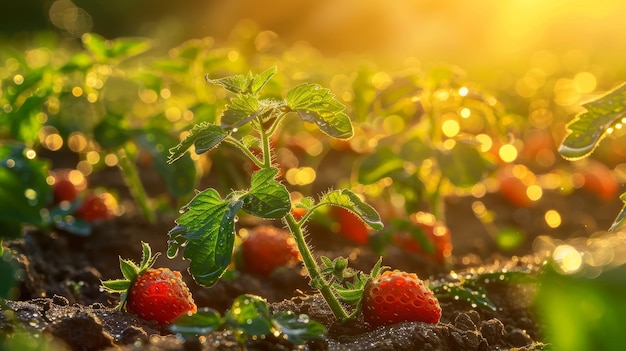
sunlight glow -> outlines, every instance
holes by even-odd
[[[580,270],[583,262],[581,254],[572,246],[564,244],[565,245],[560,245],[555,248],[552,257],[556,265],[556,268],[560,270],[563,274],[571,274],[575,273]]]
[[[544,218],[546,222],[550,228],[557,228],[561,225],[562,221],[560,213],[557,211],[552,209],[545,212]]]
[[[442,131],[444,135],[450,138],[456,136],[460,131],[460,127],[459,122],[455,120],[450,119],[445,121],[442,124]]]
[[[509,163],[512,162],[516,160],[518,156],[518,152],[515,146],[511,144],[506,144],[501,146],[498,152],[498,154],[502,161]]]

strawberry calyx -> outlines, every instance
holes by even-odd
[[[153,254],[151,249],[148,243],[142,242],[142,259],[139,265],[130,260],[119,258],[121,271],[125,279],[120,279],[101,281],[101,286],[104,291],[112,293],[120,293],[120,302],[116,307],[116,309],[121,310],[125,309],[128,297],[128,291],[138,277],[147,272],[154,264],[160,253]]]

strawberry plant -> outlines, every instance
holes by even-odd
[[[349,117],[343,112],[345,108],[330,91],[316,84],[303,83],[288,90],[284,99],[261,98],[262,89],[276,73],[275,67],[258,74],[238,75],[215,79],[206,76],[208,82],[222,87],[234,95],[226,106],[218,123],[203,122],[195,125],[178,145],[170,150],[169,162],[174,162],[184,156],[188,149],[192,148],[196,154],[206,153],[223,143],[236,147],[259,168],[251,176],[249,189],[233,190],[223,198],[216,189],[210,188],[201,191],[183,208],[174,228],[169,231],[168,257],[173,258],[182,250],[183,257],[191,261],[189,268],[190,273],[199,284],[209,286],[214,285],[226,270],[232,258],[235,239],[235,224],[240,210],[250,215],[267,219],[281,219],[292,234],[309,276],[311,286],[319,290],[338,320],[345,321],[354,318],[360,312],[358,307],[362,290],[370,275],[349,270],[345,259],[323,259],[320,267],[305,239],[305,223],[316,210],[324,206],[339,206],[349,210],[374,229],[382,229],[383,225],[377,212],[349,189],[329,190],[318,198],[306,197],[293,206],[288,189],[277,178],[279,171],[274,165],[275,155],[270,142],[272,136],[280,130],[281,123],[287,116],[294,115],[306,123],[311,123],[328,136],[339,139],[347,139],[353,136],[353,128]],[[298,221],[291,212],[293,207],[300,207],[308,210]],[[377,275],[380,267],[378,263],[371,272],[373,276]],[[344,303],[357,305],[352,311],[347,310]]]

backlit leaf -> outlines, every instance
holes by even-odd
[[[331,191],[325,194],[320,201],[320,204],[327,204],[342,207],[357,215],[360,219],[375,230],[379,230],[383,229],[383,224],[379,215],[374,208],[362,201],[358,196],[348,189],[337,190]]]
[[[219,126],[205,122],[195,125],[187,136],[176,146],[169,150],[170,154],[168,161],[170,164],[182,157],[185,153],[192,145],[196,146],[195,153],[200,154],[208,151],[219,145],[230,133]]]
[[[240,199],[243,203],[242,209],[251,214],[261,218],[281,218],[290,211],[291,207],[290,195],[286,187],[274,179],[278,174],[278,169],[272,167],[259,170],[252,175],[251,186],[250,190]]]
[[[231,99],[225,110],[221,119],[221,126],[225,129],[230,129],[237,128],[245,124],[254,118],[258,114],[257,111],[259,108],[259,102],[257,98],[251,95],[242,95]]]
[[[231,260],[234,245],[235,233],[234,226],[236,213],[242,206],[242,201],[223,201],[215,189],[207,189],[197,194],[182,210],[183,214],[176,220],[177,226],[169,232],[170,238],[168,242],[168,256],[172,257],[176,255],[179,248],[184,248],[183,256],[191,261],[189,269],[190,273],[200,285],[209,286],[213,285],[225,271]]]
[[[308,122],[316,124],[319,129],[324,133],[332,137],[342,139],[350,139],[353,135],[353,130],[351,122],[349,118],[344,112],[345,106],[337,100],[330,90],[322,87],[316,84],[305,83],[288,90],[286,97],[286,102],[289,107],[298,114],[301,119]]]
[[[611,127],[618,123],[623,123],[622,120],[626,115],[626,83],[625,83],[604,95],[582,105],[587,110],[580,113],[566,126],[568,133],[562,142],[559,148],[559,153],[565,158],[569,160],[576,160],[590,155],[595,149],[599,143],[608,133]]]

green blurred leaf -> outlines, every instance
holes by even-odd
[[[440,169],[444,177],[448,178],[455,187],[466,188],[473,186],[482,180],[486,173],[492,165],[484,159],[474,145],[471,145],[461,141],[457,141],[455,147],[450,150],[440,151],[436,154]]]
[[[272,334],[276,329],[272,321],[267,303],[263,298],[254,295],[246,294],[237,297],[234,301],[231,308],[227,311],[224,318],[227,324],[230,328],[243,330],[249,336],[259,336]]]
[[[115,151],[123,146],[127,142],[131,139],[131,133],[124,117],[125,116],[115,114],[115,115],[108,114],[94,127],[93,132],[94,138],[100,146],[109,151]]]
[[[616,351],[621,350],[626,342],[626,335],[622,327],[626,322],[626,301],[623,297],[623,291],[626,291],[626,266],[622,265],[614,268],[607,268],[598,275],[594,274],[594,278],[588,278],[577,275],[561,275],[554,269],[552,264],[548,264],[537,285],[538,289],[535,299],[536,308],[545,331],[545,339],[552,349],[577,351],[596,350]]]
[[[337,100],[330,90],[322,87],[316,84],[305,83],[288,90],[286,97],[286,102],[289,107],[298,114],[301,119],[307,122],[314,123],[321,131],[329,136],[340,139],[350,139],[353,135],[353,128],[350,119],[344,112],[345,106]]]
[[[170,164],[182,157],[192,145],[196,146],[195,153],[200,154],[206,152],[218,146],[230,133],[217,125],[204,122],[199,124],[194,125],[189,134],[176,146],[169,150],[170,154],[168,160]]]
[[[140,130],[137,136],[137,144],[149,153],[152,159],[152,166],[157,173],[164,182],[169,193],[175,197],[180,198],[188,195],[194,190],[196,183],[196,168],[193,161],[190,156],[186,154],[178,158],[176,163],[171,166],[163,153],[169,146],[177,143],[178,139],[170,135],[167,131],[152,128],[145,130]],[[197,143],[202,138],[198,138],[195,143]]]
[[[310,319],[306,314],[297,315],[290,311],[280,311],[273,314],[272,318],[282,333],[282,334],[286,336],[287,340],[296,345],[301,345],[311,340],[316,339],[327,333],[327,329],[320,323]]]
[[[0,225],[4,228],[0,237],[16,237],[20,235],[22,224],[31,224],[41,228],[45,227],[47,223],[41,212],[52,200],[52,189],[47,183],[49,163],[43,161],[26,157],[24,145],[19,143],[0,144]]]
[[[291,204],[289,192],[284,185],[274,179],[280,171],[276,168],[272,167],[259,170],[252,175],[251,184],[251,189],[240,199],[243,203],[242,209],[251,214],[261,218],[280,218],[287,214],[291,208]]]
[[[379,215],[374,208],[362,201],[358,196],[348,189],[337,190],[331,191],[325,194],[320,201],[320,204],[325,204],[343,207],[356,215],[360,219],[372,228],[376,230],[380,230],[384,227]]]
[[[170,230],[168,244],[168,258],[176,256],[180,247],[184,247],[183,257],[191,260],[189,268],[190,273],[200,285],[209,286],[215,284],[230,263],[233,251],[235,236],[234,224],[236,214],[243,204],[242,200],[222,200],[218,192],[213,189],[207,189],[197,194],[186,206],[181,209],[182,215],[176,220],[177,226]]]
[[[375,153],[373,153],[367,156],[361,161],[358,174],[358,182],[362,184],[372,184],[380,180],[385,177],[390,176],[396,172],[396,171],[404,169],[405,160],[399,158],[395,152],[389,147],[379,148]]]
[[[595,149],[601,140],[607,135],[609,128],[620,122],[626,113],[626,82],[611,91],[593,100],[582,105],[587,111],[579,113],[566,127],[568,133],[562,142],[559,148],[559,153],[565,158],[569,160],[576,160],[590,155]]]
[[[88,33],[83,35],[82,39],[84,47],[95,57],[98,62],[106,62],[112,59],[120,60],[141,54],[146,51],[152,46],[148,39],[140,38],[119,38],[112,40],[108,40],[101,36],[95,33]]]

